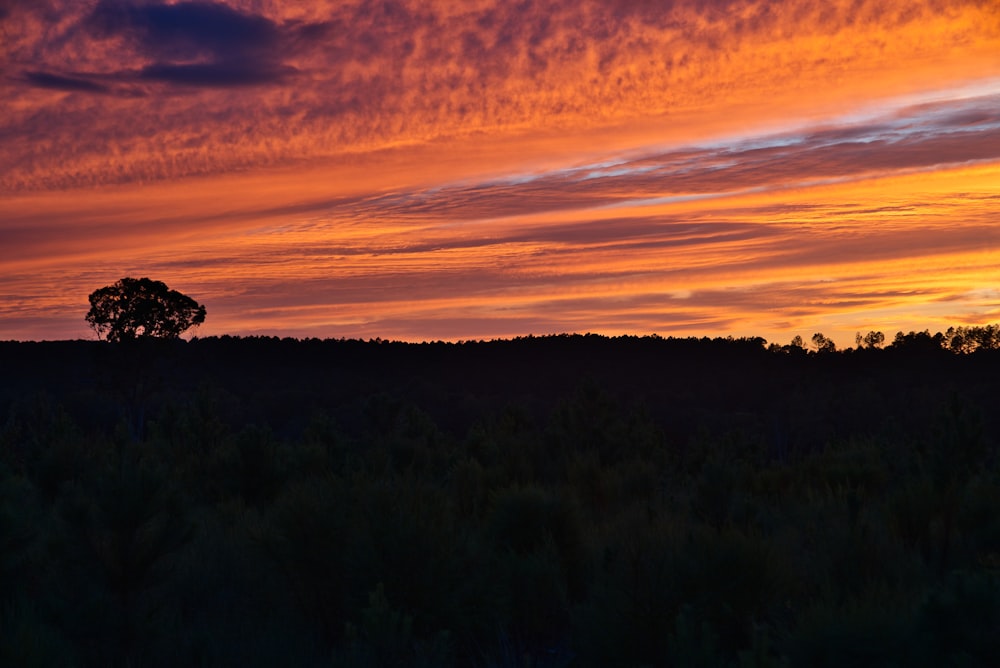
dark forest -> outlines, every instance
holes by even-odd
[[[984,328],[859,341],[858,349],[768,345],[761,339],[689,339],[571,335],[460,343],[214,337],[189,340],[0,342],[0,666],[130,666],[535,667],[994,666],[1000,649],[1000,349],[972,338]]]

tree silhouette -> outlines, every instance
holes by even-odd
[[[823,334],[819,332],[813,334],[811,340],[818,353],[829,353],[836,352],[836,345],[834,341]]]
[[[175,290],[169,289],[165,283],[145,278],[126,277],[109,286],[96,290],[89,295],[90,309],[85,318],[88,323],[100,337],[114,342],[127,341],[143,338],[177,338],[188,329],[205,321],[206,309],[191,298]]]
[[[1000,325],[992,324],[983,326],[969,326],[949,327],[945,334],[943,344],[954,352],[965,353],[974,352],[978,350],[994,350],[1000,348]]]
[[[867,334],[863,335],[859,332],[856,333],[855,341],[856,345],[859,349],[862,348],[874,349],[881,348],[885,340],[884,334],[880,331],[869,331]]]
[[[920,332],[916,332],[911,330],[907,335],[900,331],[896,333],[893,343],[889,346],[894,349],[917,353],[922,352],[935,352],[944,349],[946,344],[945,335],[939,332],[933,335],[927,330]]]

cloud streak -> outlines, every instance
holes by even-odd
[[[73,92],[84,92],[102,94],[109,92],[108,87],[88,79],[61,75],[47,72],[35,71],[25,71],[23,80],[30,85],[43,88]]]

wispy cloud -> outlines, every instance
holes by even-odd
[[[15,84],[0,128],[26,138],[0,148],[0,187],[17,190],[171,178],[271,165],[423,142],[476,138],[456,151],[508,136],[562,134],[565,143],[546,140],[537,153],[521,141],[522,157],[533,160],[581,149],[577,142],[633,148],[654,139],[671,143],[698,135],[711,138],[720,125],[731,130],[788,121],[789,114],[829,115],[857,102],[944,83],[954,85],[993,74],[1000,28],[987,2],[952,0],[944,12],[938,2],[911,2],[904,7],[871,0],[848,3],[802,0],[778,4],[754,0],[619,3],[603,0],[540,3],[452,2],[314,2],[310,3],[104,0],[94,3],[47,0],[43,3],[14,3],[2,23],[8,82]],[[33,87],[74,94],[57,99],[31,93]],[[130,98],[86,99],[109,90]]]
[[[243,0],[43,0],[0,3],[0,336],[86,335],[78,310],[88,291],[128,273],[151,274],[210,303],[207,331],[263,331],[342,335],[466,338],[548,331],[784,333],[804,324],[843,332],[883,315],[901,321],[994,312],[999,308],[980,288],[1000,278],[995,216],[1000,204],[1000,16],[988,0],[921,1],[599,0],[533,2],[389,0],[378,2]]]
[[[31,85],[43,88],[73,92],[85,92],[101,94],[109,92],[109,88],[105,85],[98,83],[87,78],[67,76],[47,72],[35,71],[24,71],[24,81]]]

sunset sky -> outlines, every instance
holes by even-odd
[[[1000,321],[1000,3],[995,0],[393,0],[372,2],[247,0],[0,0],[0,340],[95,338],[84,321],[89,293],[124,276],[151,276],[207,305],[208,318],[195,333],[435,340],[469,340],[569,332],[677,336],[761,336],[780,343],[821,331],[846,348],[856,332],[921,330]]]

